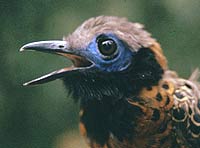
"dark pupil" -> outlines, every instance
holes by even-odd
[[[98,47],[101,53],[106,56],[109,56],[115,53],[117,46],[116,48],[116,44],[112,39],[109,39],[101,41],[98,43]]]

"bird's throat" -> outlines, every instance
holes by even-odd
[[[80,121],[84,126],[86,130],[87,134],[87,136],[90,140],[99,144],[102,146],[106,144],[108,141],[110,136],[112,135],[116,137],[119,141],[123,141],[125,139],[132,139],[135,135],[137,133],[134,133],[136,127],[138,117],[142,115],[142,111],[139,107],[130,105],[126,99],[117,100],[114,104],[112,100],[116,98],[104,98],[101,100],[93,100],[89,102],[86,106],[82,106],[82,113],[80,119]]]
[[[158,63],[153,53],[150,49],[146,48],[142,48],[137,52],[132,61],[132,63],[126,70],[119,72],[105,72],[93,69],[82,72],[76,72],[68,77],[63,78],[65,85],[69,91],[73,96],[74,99],[81,100],[81,104],[85,104],[90,100],[101,100],[108,97],[117,100],[124,98],[128,98],[133,96],[137,96],[144,87],[148,88],[158,84],[159,81],[162,77],[163,73],[163,69]]]

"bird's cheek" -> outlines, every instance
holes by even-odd
[[[107,64],[101,64],[96,66],[100,71],[105,72],[115,72],[119,70],[119,67],[117,65]]]

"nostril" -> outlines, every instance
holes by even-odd
[[[64,48],[64,45],[59,45],[59,48]]]

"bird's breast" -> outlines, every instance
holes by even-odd
[[[170,94],[173,92],[173,85],[164,81],[157,86],[154,86],[150,88],[145,88],[141,91],[140,95],[136,97],[120,99],[113,104],[111,103],[113,98],[105,98],[101,101],[92,100],[87,106],[83,106],[80,113],[81,118],[80,123],[80,127],[81,133],[89,139],[89,143],[91,147],[110,147],[116,148],[116,144],[119,148],[130,147],[145,148],[149,147],[153,147],[161,145],[169,146],[173,138],[169,136],[172,130],[171,119],[170,121],[169,111],[173,105],[173,99]]]

